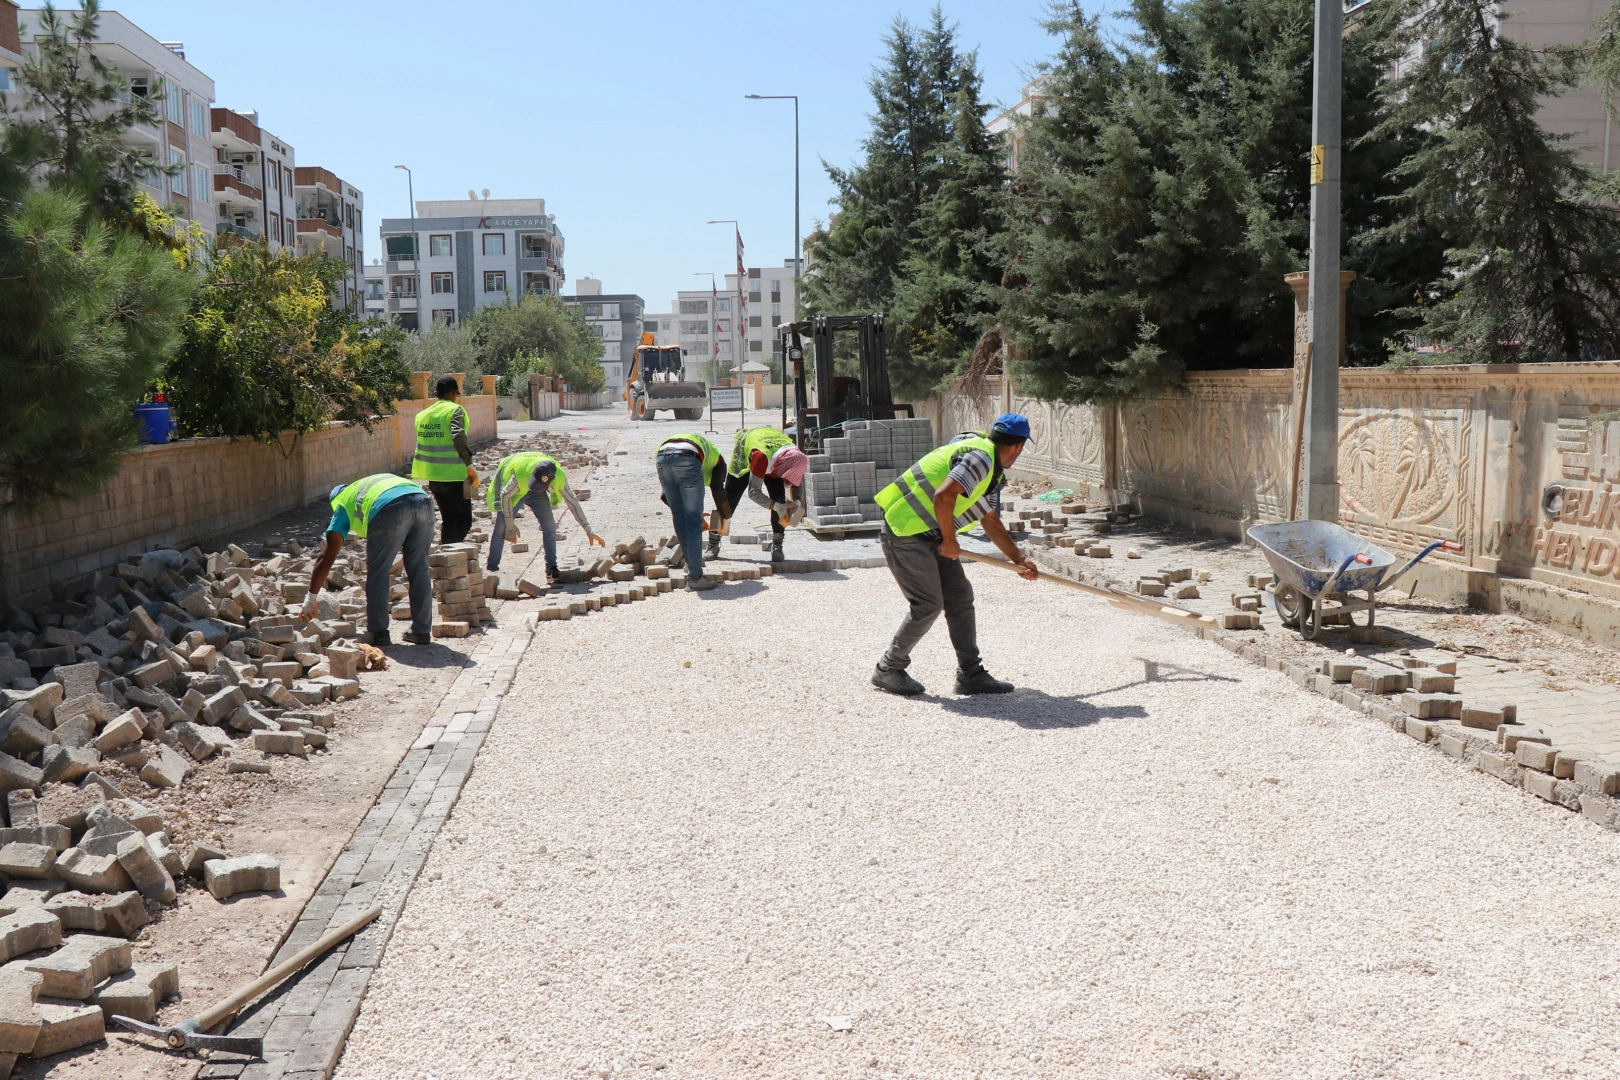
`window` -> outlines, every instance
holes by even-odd
[[[757,315],[749,316],[748,323],[750,327],[762,327],[762,317]]]
[[[452,255],[452,239],[450,235],[430,235],[430,248],[429,253],[430,257]]]
[[[207,165],[193,165],[193,175],[194,190],[199,198],[210,189],[210,175]]]
[[[717,299],[716,312],[730,312],[730,297],[724,297]]]
[[[389,294],[393,297],[402,297],[413,298],[417,295],[416,290],[416,279],[414,275],[397,275],[389,278]]]
[[[282,235],[281,220],[279,214],[269,214],[267,220],[267,240],[271,235],[278,239]]]
[[[175,194],[184,196],[187,192],[187,170],[184,166],[185,156],[182,152],[171,148],[170,153],[170,165],[181,165],[180,170],[170,177],[170,188]]]
[[[500,293],[507,291],[507,279],[505,271],[485,271],[484,276],[484,292],[489,293]]]
[[[680,324],[680,333],[683,335],[707,335],[709,332],[709,325],[707,321],[682,321]]]
[[[11,69],[0,65],[0,92],[10,91],[11,87]]]
[[[600,318],[602,315],[602,304],[585,304],[583,307],[585,317],[589,319]]]
[[[592,324],[587,328],[591,331],[592,336],[600,340],[604,337],[604,329],[602,324]]]
[[[731,343],[728,341],[720,341],[718,347],[719,354],[728,355],[731,353]]]
[[[773,314],[771,318],[771,327],[777,327],[781,325],[781,319],[780,315],[775,315]]]
[[[750,303],[757,303],[761,302],[761,293],[756,289],[750,292],[748,298]]]
[[[191,102],[191,120],[193,133],[206,138],[209,134],[209,115],[206,103],[193,98]]]
[[[292,221],[287,221],[285,227],[286,235],[285,244],[292,247],[296,242],[296,224]],[[414,289],[411,295],[414,295]]]
[[[432,322],[436,324],[449,326],[455,324],[455,311],[452,309],[434,309],[432,312]]]
[[[283,168],[283,184],[282,191],[291,193],[294,189],[293,176],[290,168]]]
[[[616,320],[620,319],[620,305],[616,303],[603,304],[603,317],[612,320]]]
[[[388,258],[392,260],[409,260],[413,258],[415,253],[415,237],[411,235],[391,235],[384,238],[385,246]]]
[[[645,323],[644,332],[648,332],[657,333],[659,328],[658,322],[649,320]]]
[[[165,100],[165,110],[167,118],[170,122],[180,126],[184,121],[182,107],[182,92],[179,86],[169,80],[164,80]]]
[[[551,291],[551,280],[548,274],[532,272],[524,272],[522,284],[525,293],[545,293]]]
[[[680,300],[679,314],[687,315],[692,314],[708,314],[708,300]],[[703,332],[707,333],[706,328]]]
[[[780,280],[771,280],[770,285],[770,291],[774,294],[779,294],[781,290]]]
[[[431,273],[431,294],[454,294],[453,273]]]
[[[716,320],[715,328],[717,333],[729,333],[731,326],[730,320]]]
[[[485,233],[482,237],[482,251],[485,256],[505,256],[505,233]]]
[[[749,342],[749,350],[752,352],[762,352],[762,341],[756,338]]]

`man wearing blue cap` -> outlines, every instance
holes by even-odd
[[[415,482],[390,473],[372,475],[332,489],[329,498],[333,513],[327,529],[324,548],[312,572],[304,615],[313,616],[316,593],[320,592],[348,532],[367,540],[366,594],[368,643],[378,647],[392,645],[389,629],[391,569],[396,555],[402,554],[407,578],[412,627],[405,639],[418,645],[431,642],[432,586],[428,560],[435,522],[432,498]]]
[[[1028,420],[1018,413],[999,415],[987,436],[972,433],[933,450],[875,496],[885,515],[881,538],[885,559],[910,608],[871,678],[874,685],[893,694],[916,695],[926,688],[908,674],[912,651],[943,610],[958,660],[955,690],[958,694],[1005,693],[1013,691],[1013,684],[993,678],[984,668],[977,646],[973,591],[959,560],[958,535],[982,524],[986,535],[1012,562],[1023,567],[1023,578],[1037,580],[1037,568],[1011,540],[988,496],[1002,484],[1004,470],[1014,464],[1031,436]]]

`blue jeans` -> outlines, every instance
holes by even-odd
[[[702,579],[703,538],[702,513],[705,490],[702,461],[695,455],[666,450],[658,453],[656,466],[665,499],[671,510],[676,537],[681,546],[691,579]]]
[[[544,491],[531,490],[527,498],[513,505],[513,519],[520,517],[523,506],[528,506],[539,521],[542,529],[546,568],[549,573],[557,568],[556,528],[553,510]],[[487,562],[487,569],[492,572],[498,570],[505,544],[505,518],[503,512],[497,511]]]
[[[432,627],[432,588],[428,560],[435,528],[433,501],[426,493],[400,496],[383,506],[368,523],[366,589],[368,630],[375,636],[388,635],[390,623],[390,572],[395,556],[403,553],[405,572],[408,580],[412,632],[426,638]]]

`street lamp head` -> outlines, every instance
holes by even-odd
[[[411,170],[407,166],[403,165],[395,165],[394,168],[404,170],[408,172]]]
[[[751,100],[759,100],[763,97],[761,95],[753,94],[747,94],[744,98]]]

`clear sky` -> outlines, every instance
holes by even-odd
[[[704,224],[709,219],[739,218],[751,265],[780,265],[793,249],[793,103],[744,100],[745,93],[801,95],[802,229],[827,216],[832,189],[820,161],[849,164],[867,130],[867,77],[882,51],[881,39],[896,14],[922,23],[932,6],[923,0],[751,0],[745,3],[560,3],[490,0],[426,3],[415,0],[283,0],[261,5],[210,0],[109,0],[105,2],[160,40],[182,40],[189,61],[215,79],[217,104],[260,112],[260,124],[295,147],[299,164],[326,167],[365,193],[367,261],[378,259],[378,222],[409,214],[403,163],[413,169],[417,199],[464,198],[468,189],[488,188],[493,198],[543,197],[566,237],[567,292],[585,274],[603,279],[605,291],[639,293],[652,311],[665,310],[677,289],[703,287],[696,271],[724,272],[735,265],[730,228]],[[989,99],[1012,104],[1031,67],[1051,53],[1052,42],[1038,24],[1045,0],[958,0],[945,6],[965,46],[978,49]]]

